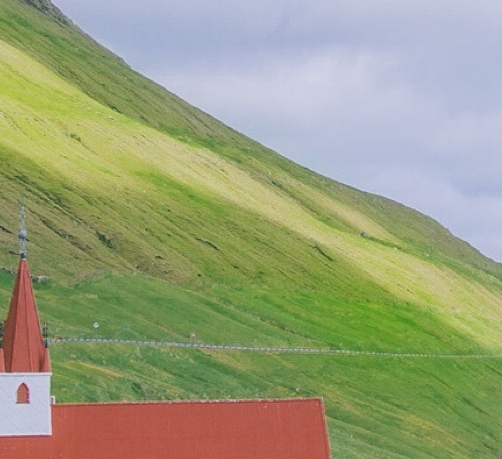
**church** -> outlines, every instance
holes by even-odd
[[[319,398],[151,402],[131,403],[58,404],[51,392],[51,365],[46,326],[41,327],[26,255],[26,233],[22,219],[20,234],[20,258],[6,322],[0,329],[0,458],[36,459],[330,459],[330,450],[323,401]]]

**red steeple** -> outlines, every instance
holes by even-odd
[[[31,277],[26,259],[26,247],[27,235],[25,224],[24,206],[21,206],[20,230],[18,234],[20,242],[20,261],[7,319],[0,338],[0,372],[50,372],[50,362],[49,353],[41,332],[38,313],[33,292]]]
[[[32,284],[27,261],[22,257],[20,261],[7,319],[5,324],[3,338],[3,348],[5,372],[50,372],[49,352],[45,345],[40,326],[40,322],[33,292]],[[2,371],[2,365],[0,361],[0,371]]]

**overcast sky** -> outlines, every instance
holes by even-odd
[[[53,0],[78,26],[127,61],[135,69],[234,128],[299,163],[326,176],[367,191],[387,196],[432,216],[457,235],[497,261],[502,261],[502,150],[502,2],[492,0],[104,0]]]

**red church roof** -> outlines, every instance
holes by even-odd
[[[0,364],[0,371],[13,372],[50,372],[49,352],[45,347],[41,331],[39,318],[32,287],[31,277],[26,259],[21,258],[4,330],[3,343],[4,365]]]
[[[264,400],[193,402],[92,404],[64,404],[52,406],[53,424],[53,435],[44,437],[12,437],[0,438],[0,457],[20,459],[151,459],[330,459],[330,454],[322,399],[287,399],[283,400]]]

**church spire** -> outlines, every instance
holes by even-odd
[[[27,250],[26,249],[27,233],[26,229],[25,212],[25,206],[21,204],[20,209],[20,222],[18,234],[19,241],[20,247],[19,254],[20,252],[20,259],[26,259]]]
[[[7,318],[3,329],[2,344],[4,359],[4,366],[0,361],[0,371],[23,373],[24,372],[50,372],[50,366],[49,353],[40,327],[40,323],[32,286],[31,278],[26,257],[27,252],[26,248],[27,234],[26,230],[24,206],[21,206],[20,228],[18,234],[20,245],[20,260]]]

